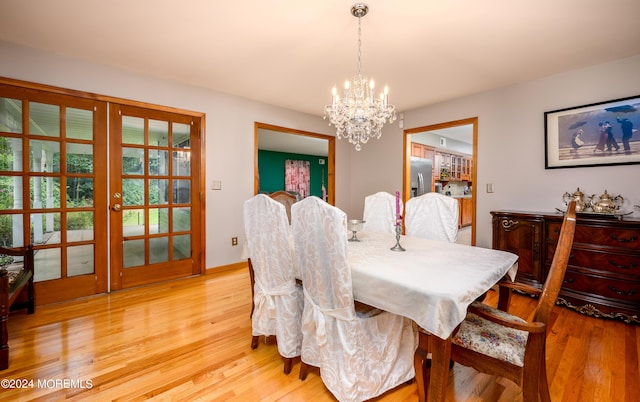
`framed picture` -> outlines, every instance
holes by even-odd
[[[640,163],[640,96],[631,97],[552,111],[544,113],[545,121],[545,169],[612,165],[635,164]]]

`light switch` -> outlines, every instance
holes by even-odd
[[[486,188],[486,192],[488,193],[492,193],[494,192],[493,183],[487,183]]]
[[[213,182],[212,180],[212,185],[211,189],[214,190],[221,190],[221,181],[219,180],[214,180]]]

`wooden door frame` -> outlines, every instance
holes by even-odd
[[[474,117],[413,128],[404,130],[403,135],[403,202],[406,203],[410,199],[411,189],[410,175],[411,165],[411,146],[410,135],[429,131],[440,130],[453,127],[465,125],[472,125],[473,129],[472,160],[472,165],[471,180],[474,188],[472,192],[472,220],[471,245],[476,245],[476,216],[477,194],[478,190],[477,181],[477,167],[478,117]]]
[[[280,132],[284,134],[295,135],[320,139],[328,141],[327,172],[327,202],[332,205],[335,205],[335,154],[336,138],[333,136],[278,126],[265,123],[255,122],[254,125],[254,194],[258,194],[259,190],[259,174],[258,161],[259,131],[260,129]]]

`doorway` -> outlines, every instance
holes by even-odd
[[[475,245],[476,233],[475,219],[476,209],[476,197],[477,189],[473,186],[477,181],[476,173],[477,161],[477,117],[404,130],[403,197],[405,203],[413,196],[418,196],[425,192],[436,191],[458,198],[461,209],[459,226],[463,232],[470,230],[467,242],[471,245]],[[419,175],[411,170],[415,170],[428,165],[426,170]],[[431,170],[430,176],[426,171]]]
[[[322,172],[319,176],[327,180],[313,184],[311,194],[321,196],[322,186],[326,189],[326,201],[333,206],[335,202],[335,137],[321,134],[256,122],[254,126],[255,143],[254,166],[254,194],[267,191],[285,190],[285,187],[279,189],[274,187],[269,190],[265,185],[269,178],[265,176],[268,172],[263,172],[261,178],[259,155],[268,152],[296,155],[325,164],[314,168],[318,171]],[[284,169],[281,174],[284,178]]]

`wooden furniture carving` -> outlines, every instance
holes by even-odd
[[[26,247],[11,249],[0,247],[0,255],[8,256],[11,261],[7,265],[0,267],[0,370],[8,369],[9,363],[9,354],[7,321],[10,312],[18,309],[27,308],[29,314],[33,314],[35,310],[34,285],[33,283],[34,275],[33,250],[31,245]]]
[[[557,303],[586,315],[604,318],[619,319],[627,323],[640,324],[640,219],[626,216],[619,220],[611,215],[578,214],[576,232],[568,268]],[[562,216],[560,213],[549,213],[514,211],[493,211],[493,248],[510,251],[519,255],[519,279],[539,288],[546,277],[557,243]]]
[[[285,191],[276,191],[268,194],[269,197],[281,203],[285,206],[286,211],[289,224],[291,222],[291,205],[297,201],[298,199],[296,195],[292,193]]]
[[[561,223],[562,228],[557,235],[557,248],[542,290],[527,285],[505,280],[499,282],[501,304],[508,305],[508,300],[503,301],[501,297],[510,295],[510,291],[502,292],[503,288],[521,289],[539,295],[539,301],[529,321],[481,303],[475,302],[470,306],[467,316],[452,339],[451,350],[452,360],[473,368],[481,372],[506,378],[521,386],[524,402],[551,401],[546,370],[545,348],[547,334],[550,329],[549,320],[560,290],[570,256],[576,225],[575,202],[572,202],[566,215]]]

